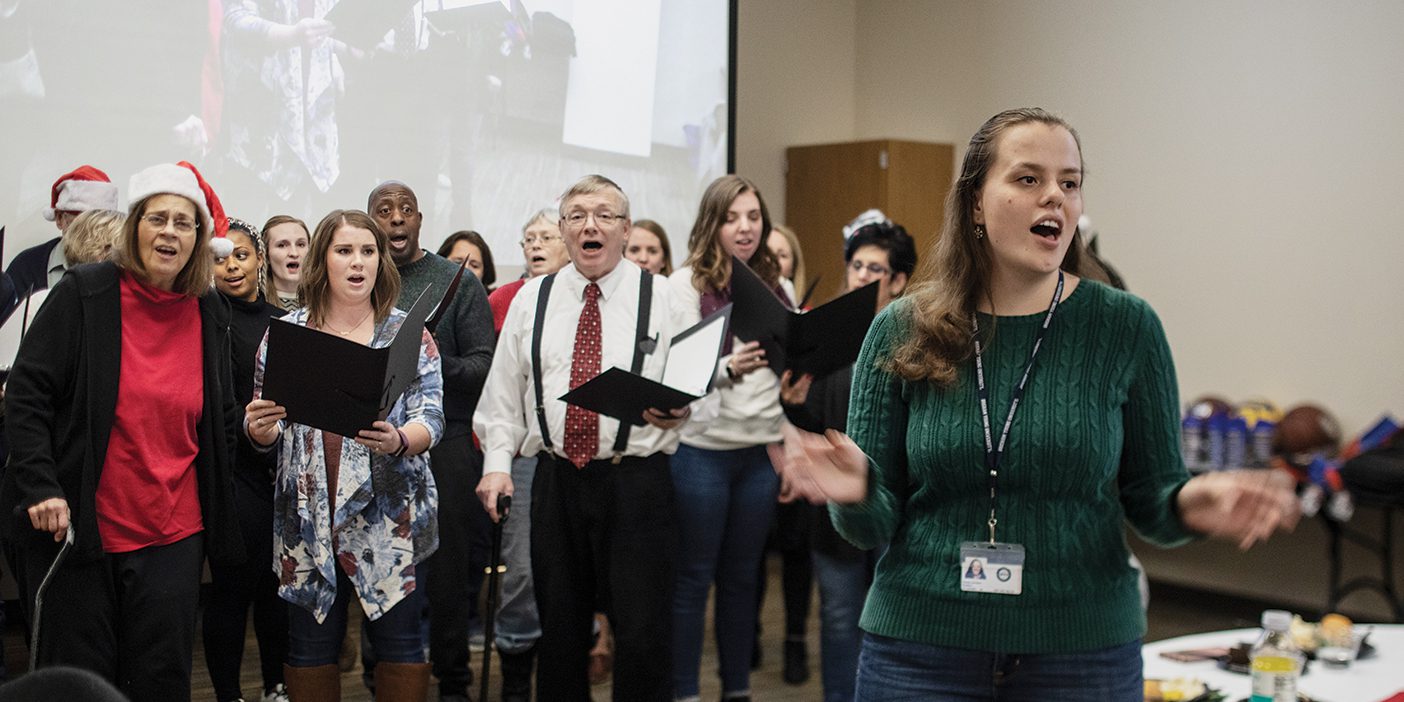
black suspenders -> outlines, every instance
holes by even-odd
[[[549,296],[556,274],[552,274],[543,279],[538,298],[531,341],[531,360],[536,402],[535,411],[544,447],[549,451],[553,448],[544,407],[544,392],[541,373],[541,340]],[[645,355],[652,352],[656,345],[656,340],[648,336],[651,309],[652,287],[652,274],[640,268],[639,306],[637,316],[636,340],[630,372],[637,374],[641,372]],[[629,422],[622,421],[613,448],[613,463],[618,464],[627,448],[631,427]]]

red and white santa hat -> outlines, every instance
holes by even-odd
[[[194,203],[199,214],[201,231],[214,232],[210,242],[211,251],[216,258],[224,258],[232,252],[233,244],[227,239],[228,221],[218,197],[193,164],[182,161],[176,164],[161,164],[147,168],[133,175],[130,180],[128,196],[134,208],[146,198],[159,194],[170,194],[182,196]]]
[[[118,189],[104,172],[89,165],[83,165],[55,180],[51,190],[51,206],[43,210],[43,217],[49,221],[55,221],[58,211],[68,211],[81,212],[93,209],[117,210],[118,204]]]

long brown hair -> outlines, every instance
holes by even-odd
[[[262,269],[264,298],[268,301],[281,306],[272,271],[271,250],[269,238],[269,232],[273,227],[283,224],[290,223],[297,224],[309,237],[309,249],[310,247],[310,233],[306,224],[302,220],[290,215],[274,215],[264,223],[261,234],[262,243],[265,254]]]
[[[209,243],[214,233],[206,225],[209,220],[200,216],[198,207],[192,202],[196,220],[199,224],[196,231],[196,242],[189,258],[177,275],[171,291],[188,297],[199,297],[213,288],[214,258]],[[122,235],[113,250],[113,258],[120,267],[130,271],[143,280],[148,279],[148,273],[140,257],[138,228],[146,212],[146,207],[152,198],[169,193],[157,192],[130,205],[128,216],[122,224]],[[189,202],[189,198],[176,195]]]
[[[375,221],[365,212],[357,210],[334,210],[323,218],[316,228],[311,240],[306,263],[299,281],[298,296],[308,311],[308,324],[319,327],[325,320],[330,300],[329,274],[326,259],[336,231],[344,226],[366,229],[373,234],[378,252],[378,270],[371,294],[374,321],[379,324],[389,315],[399,296],[401,279],[389,252],[388,238]]]
[[[726,252],[720,239],[720,232],[726,221],[727,212],[734,200],[746,192],[754,193],[759,203],[762,220],[762,227],[756,252],[747,263],[764,282],[771,286],[778,284],[779,272],[778,262],[765,243],[773,226],[763,197],[753,182],[734,174],[720,177],[711,183],[702,196],[698,214],[688,240],[689,255],[685,265],[692,267],[692,281],[699,292],[718,291],[729,287],[731,272],[731,257]]]
[[[907,381],[930,381],[946,387],[955,381],[957,365],[973,355],[970,319],[981,299],[990,300],[992,260],[987,240],[975,236],[974,208],[995,159],[1000,136],[1011,127],[1032,122],[1065,128],[1073,137],[1081,155],[1080,138],[1068,122],[1040,108],[1022,108],[1002,112],[988,119],[970,139],[960,175],[947,196],[942,232],[922,266],[915,283],[907,294],[910,301],[904,311],[909,331],[904,341],[894,350],[884,367]],[[1063,270],[1085,278],[1106,281],[1106,273],[1091,257],[1082,254],[1082,238],[1076,231],[1061,266]]]

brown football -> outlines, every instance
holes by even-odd
[[[1339,450],[1341,439],[1341,431],[1338,423],[1332,415],[1320,407],[1308,403],[1293,408],[1285,414],[1277,427],[1273,442],[1273,450],[1276,455],[1291,456],[1297,454],[1320,453],[1331,455]]]

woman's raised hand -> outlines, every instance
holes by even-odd
[[[807,432],[786,424],[782,426],[783,443],[769,445],[768,449],[772,464],[782,481],[782,495],[787,499],[805,499],[816,504],[831,502],[846,504],[859,502],[866,498],[868,487],[868,459],[847,435],[831,429],[821,435]]]
[[[1255,543],[1266,539],[1276,531],[1293,529],[1300,518],[1300,507],[1294,491],[1294,478],[1282,471],[1265,469],[1211,472],[1195,476],[1179,491],[1177,504],[1183,525],[1192,531],[1212,537],[1235,541],[1241,549],[1247,549]]]

